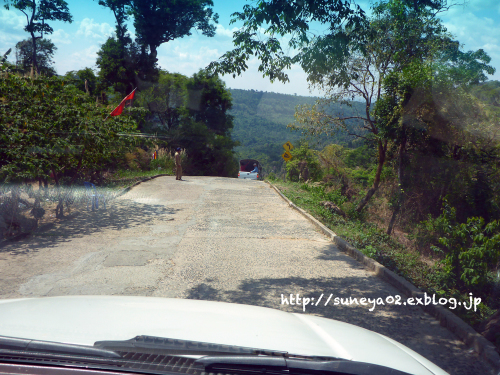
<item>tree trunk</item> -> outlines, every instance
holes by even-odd
[[[75,181],[78,175],[78,171],[80,170],[82,162],[85,152],[85,146],[82,150],[82,155],[81,153],[80,158],[77,167],[75,171],[72,179],[70,185],[72,185]]]
[[[391,218],[387,231],[387,235],[391,235],[396,218],[400,210],[403,201],[404,191],[403,189],[404,185],[403,181],[404,175],[403,177],[404,168],[403,161],[406,143],[405,130],[403,125],[403,137],[400,145],[399,154],[398,177],[399,186],[398,187],[398,199]]]
[[[361,212],[370,199],[375,193],[379,186],[381,173],[385,160],[386,156],[387,144],[387,139],[383,145],[381,140],[378,140],[378,164],[376,173],[373,185],[368,191],[365,197],[361,201],[356,209],[356,212]]]
[[[35,33],[31,33],[32,39],[32,65],[33,69],[37,76],[39,73],[39,71],[36,56],[36,39],[37,39],[34,34]]]

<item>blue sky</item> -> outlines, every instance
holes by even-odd
[[[67,0],[70,11],[74,19],[73,23],[50,22],[55,32],[48,37],[54,42],[58,49],[54,57],[57,74],[64,74],[70,70],[76,70],[86,67],[95,68],[96,54],[103,42],[114,32],[115,20],[111,11],[98,5],[97,0]],[[219,15],[219,22],[216,36],[212,38],[205,37],[194,30],[192,36],[172,41],[161,46],[158,50],[159,66],[168,71],[191,75],[232,48],[232,32],[239,25],[229,25],[230,15],[234,12],[242,10],[245,0],[214,0],[214,9]],[[482,47],[492,58],[491,64],[498,70],[490,79],[500,80],[500,0],[469,0],[466,6],[455,6],[440,16],[450,32],[462,43],[465,50],[476,50]],[[255,59],[248,63],[250,69],[234,80],[231,75],[222,77],[229,88],[251,89],[301,95],[321,95],[321,92],[309,92],[305,74],[298,65],[289,71],[290,82],[286,84],[276,83],[272,84],[257,71],[258,63]],[[14,9],[8,11],[2,7],[0,11],[0,52],[4,52],[29,35],[22,30],[26,24],[26,18],[21,12]],[[365,10],[369,10],[369,0],[357,1]],[[14,51],[8,60],[14,61]],[[131,23],[128,29],[133,33],[133,28]]]

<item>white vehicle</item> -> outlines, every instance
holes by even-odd
[[[240,163],[240,169],[238,173],[238,178],[242,179],[246,179],[257,180],[261,178],[262,172],[262,167],[258,161],[253,159],[242,159],[244,160],[240,160],[239,165]],[[255,166],[257,166],[258,172],[252,172],[255,168]]]
[[[228,375],[263,373],[282,375],[304,374],[397,375],[413,374],[418,375],[447,374],[443,370],[410,349],[385,336],[349,324],[311,315],[291,313],[255,306],[196,300],[141,297],[103,296],[66,296],[28,299],[0,300],[0,370],[0,374],[121,375],[138,373],[165,375],[222,373]]]

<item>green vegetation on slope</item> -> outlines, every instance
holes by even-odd
[[[282,155],[284,151],[282,146],[285,142],[289,141],[297,147],[302,136],[299,132],[294,132],[287,128],[288,124],[293,123],[296,107],[305,104],[312,105],[320,98],[303,96],[282,94],[251,90],[230,89],[233,106],[230,113],[234,118],[234,128],[232,134],[233,139],[239,142],[240,146],[235,148],[237,155],[240,159],[251,158],[259,160],[264,167],[264,173],[279,173],[283,165]],[[334,138],[321,137],[317,140],[317,147],[320,148],[332,142],[344,145],[348,147],[355,147],[360,144],[355,138],[345,133],[338,132]],[[331,111],[336,112],[342,111],[349,114],[363,109],[361,103],[353,102],[353,108],[333,104]],[[354,127],[359,126],[360,122],[352,121],[347,126]]]

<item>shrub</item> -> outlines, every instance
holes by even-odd
[[[299,164],[304,162],[307,163],[308,176],[308,180],[315,181],[319,181],[322,177],[322,170],[317,156],[315,152],[309,148],[306,142],[299,147],[292,150],[291,152],[293,159],[286,163],[287,179],[293,182],[298,182],[300,174],[300,166]]]
[[[455,283],[463,289],[479,290],[488,284],[488,274],[497,264],[500,254],[500,222],[496,220],[486,224],[482,217],[474,217],[468,218],[466,223],[457,223],[456,218],[456,208],[451,208],[445,199],[442,214],[437,218],[422,222],[429,233],[435,233],[439,234],[438,244],[430,247],[435,251],[444,255],[444,259],[440,262],[442,266],[443,280],[446,286],[451,288]]]
[[[174,174],[174,170],[175,162],[174,157],[169,149],[163,148],[159,148],[155,145],[155,149],[152,150],[152,153],[157,152],[157,158],[150,161],[150,167],[153,171],[158,169],[163,170],[170,171]],[[181,160],[184,154],[183,151],[181,154]]]

